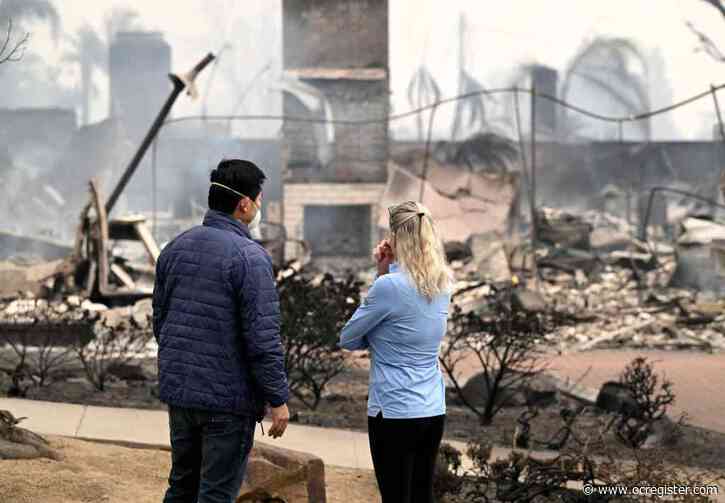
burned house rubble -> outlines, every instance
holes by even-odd
[[[618,347],[715,350],[725,349],[725,305],[718,300],[725,286],[725,225],[713,217],[717,203],[679,191],[674,198],[654,198],[629,209],[621,200],[627,192],[612,179],[600,190],[601,202],[580,210],[538,206],[533,226],[526,205],[526,187],[512,160],[495,167],[479,160],[452,158],[421,144],[367,145],[362,150],[378,152],[370,159],[344,160],[349,153],[335,127],[335,143],[315,143],[308,159],[291,156],[305,153],[302,137],[326,138],[308,124],[296,129],[290,123],[285,141],[280,223],[266,222],[260,241],[268,248],[282,277],[288,272],[348,274],[351,270],[366,285],[374,279],[370,250],[387,226],[385,207],[403,200],[421,200],[435,215],[456,280],[453,299],[463,310],[485,311],[491,289],[511,288],[519,308],[549,313],[557,320],[557,328],[539,342],[549,350],[563,352]],[[46,334],[62,326],[60,333],[68,335],[68,325],[92,338],[106,330],[147,334],[148,325],[134,313],[151,294],[153,267],[160,248],[142,215],[109,218],[98,182],[90,183],[90,200],[80,215],[74,244],[50,250],[48,243],[40,255],[54,260],[23,259],[10,253],[0,265],[1,323],[7,333]],[[311,79],[323,90],[328,84],[358,86],[350,71],[324,73],[334,81]],[[155,343],[148,338],[140,350],[153,352]],[[112,138],[115,127],[110,121],[105,130]],[[370,135],[385,135],[383,130],[370,131]],[[326,165],[319,161],[334,152]],[[299,70],[297,76],[309,76],[310,72]]]
[[[352,275],[368,286],[375,278],[370,251],[387,231],[387,207],[403,200],[419,200],[433,212],[456,280],[452,300],[465,311],[486,311],[492,289],[510,289],[517,308],[549,314],[558,326],[539,342],[547,350],[562,352],[618,347],[725,350],[725,223],[720,219],[718,176],[722,150],[718,142],[563,141],[558,135],[557,110],[550,101],[534,103],[541,137],[530,146],[484,129],[461,141],[403,141],[390,136],[390,67],[387,0],[316,0],[312,2],[282,1],[282,46],[280,135],[275,138],[232,137],[231,128],[169,121],[171,106],[159,110],[168,91],[172,102],[214,56],[207,56],[190,74],[171,74],[172,89],[165,79],[171,63],[171,49],[158,32],[122,32],[110,52],[110,117],[78,128],[72,110],[0,110],[0,178],[8,189],[7,218],[0,230],[0,335],[12,341],[26,336],[41,343],[50,334],[70,345],[116,333],[140,343],[134,354],[153,354],[155,343],[149,337],[149,314],[156,259],[165,242],[202,219],[210,167],[223,155],[244,157],[259,163],[267,173],[261,233],[254,238],[268,249],[281,279],[297,273],[320,278]],[[556,71],[536,65],[530,70],[536,86],[552,96],[558,92]],[[495,138],[503,142],[479,144],[504,151],[495,155],[460,155],[466,142]],[[535,188],[526,172],[533,160],[539,169]],[[44,137],[47,149],[32,157],[30,153]],[[32,215],[28,226],[19,225],[21,215]],[[35,132],[28,124],[43,122]]]
[[[725,350],[725,305],[720,301],[721,291],[710,287],[722,281],[722,274],[716,265],[721,258],[716,246],[699,255],[706,258],[699,261],[683,259],[683,247],[691,247],[687,228],[693,225],[690,219],[681,224],[680,235],[674,242],[654,239],[644,242],[634,238],[632,226],[617,217],[593,211],[575,215],[544,207],[538,212],[539,242],[534,253],[529,239],[503,240],[500,245],[501,257],[498,266],[504,273],[490,269],[483,274],[499,273],[499,278],[508,275],[521,309],[553,313],[561,322],[558,328],[545,336],[544,345],[558,352],[581,351],[606,348],[696,349],[706,351]],[[478,264],[474,247],[464,261],[452,262],[460,282],[455,286],[459,294],[457,302],[465,310],[485,310],[486,299],[495,280],[481,283],[482,264]],[[711,221],[701,221],[702,240],[713,242],[725,226]],[[490,267],[491,262],[485,257],[483,264]],[[704,276],[709,277],[706,282],[697,282]],[[702,242],[694,246],[706,247]]]
[[[615,21],[622,17],[569,13],[602,32],[578,41],[571,30],[548,51],[526,46],[551,38],[540,20],[525,19],[515,7],[493,24],[482,2],[394,2],[387,0],[291,0],[179,4],[167,12],[114,2],[82,15],[60,1],[0,2],[0,37],[9,12],[8,44],[18,38],[29,50],[19,61],[0,60],[0,80],[9,88],[0,107],[0,411],[0,460],[15,460],[5,449],[19,422],[47,410],[79,411],[73,440],[49,433],[67,427],[50,414],[31,426],[52,436],[27,457],[69,457],[37,485],[21,465],[47,473],[48,463],[6,462],[13,472],[0,478],[24,502],[18,489],[61,493],[69,487],[87,499],[124,501],[129,484],[140,502],[145,485],[164,486],[157,474],[163,452],[140,457],[116,454],[165,434],[158,351],[165,349],[163,291],[155,273],[176,238],[233,204],[259,184],[261,200],[248,236],[269,253],[275,287],[275,350],[286,381],[290,428],[284,441],[313,455],[255,442],[237,501],[310,502],[376,500],[375,474],[361,465],[358,441],[369,430],[367,405],[379,355],[375,344],[344,344],[353,314],[374,303],[370,289],[381,281],[373,252],[383,239],[396,240],[389,229],[391,206],[414,200],[429,210],[452,279],[449,304],[436,323],[442,338],[433,362],[446,411],[446,425],[434,482],[437,501],[546,499],[562,488],[562,500],[576,500],[583,486],[647,481],[670,478],[677,472],[722,468],[725,445],[723,414],[699,403],[715,386],[725,351],[725,127],[721,105],[725,82],[683,97],[702,75],[682,81],[682,51]],[[181,299],[192,307],[185,328],[194,332],[194,315],[220,321],[200,294],[206,280],[197,278],[200,286]],[[134,466],[109,478],[98,467],[101,449]],[[421,252],[428,251],[425,210],[399,227],[420,226]],[[246,359],[248,333],[236,333],[239,351],[226,352],[226,364]],[[109,430],[113,418],[140,417],[139,427]],[[255,169],[243,174],[235,159],[251,160],[265,174],[262,184]],[[349,453],[334,449],[344,438],[357,444]],[[693,40],[707,45],[706,37],[688,24]],[[215,198],[217,181],[230,190]],[[656,376],[650,358],[666,370]],[[200,242],[196,252],[215,250]]]
[[[71,198],[59,185],[48,180],[53,170],[71,143],[77,130],[77,121],[73,110],[56,108],[0,109],[0,185],[3,189],[3,195],[0,199],[0,210],[4,217],[0,223],[0,243],[5,244],[3,236],[8,235],[9,242],[23,238],[27,239],[34,234],[46,240],[58,241],[65,237],[60,233],[55,232],[52,225],[42,225],[38,220],[55,221],[57,208],[67,204]],[[16,246],[8,242],[1,254],[7,257]],[[29,214],[40,215],[40,219],[32,219]]]
[[[97,122],[78,125],[75,111],[71,109],[28,109],[0,111],[0,179],[9,190],[0,207],[11,219],[0,226],[0,230],[11,234],[10,239],[19,234],[69,243],[73,240],[77,215],[86,199],[88,181],[95,176],[102,190],[110,192],[110,188],[120,175],[163,102],[169,89],[170,49],[159,32],[118,32],[109,49],[110,116]],[[130,190],[123,198],[123,211],[132,211],[129,207],[136,206]],[[7,150],[9,162],[1,162]],[[4,235],[0,235],[0,243],[5,243]]]
[[[261,237],[283,274],[285,262],[305,274],[329,272],[340,276],[352,270],[365,285],[374,279],[371,259],[366,257],[375,236],[387,226],[384,208],[397,201],[418,198],[422,187],[424,202],[438,219],[446,251],[457,280],[452,300],[464,310],[485,311],[492,288],[511,288],[519,308],[552,314],[558,327],[539,342],[549,351],[562,352],[624,347],[716,351],[725,349],[725,305],[719,300],[725,286],[725,226],[696,208],[676,208],[681,218],[653,219],[642,237],[640,225],[601,209],[576,212],[538,207],[535,231],[519,208],[522,188],[516,170],[500,171],[429,159],[425,177],[421,169],[423,151],[414,149],[393,155],[387,162],[386,182],[371,189],[369,202],[352,190],[336,209],[349,234],[340,233],[324,205],[307,203],[338,200],[321,188],[317,197],[308,185],[300,202],[307,222],[302,228],[314,233],[298,238]],[[156,345],[148,336],[148,322],[135,314],[150,296],[158,247],[143,216],[105,219],[101,193],[90,210],[92,224],[82,228],[75,247],[58,248],[50,261],[9,256],[0,265],[0,329],[6,337],[34,337],[41,341],[50,334],[69,343],[76,337],[92,339],[105,332],[147,334],[137,354],[153,354]],[[354,248],[360,263],[347,259],[322,267],[334,250]],[[304,253],[289,254],[282,244],[294,242]],[[135,239],[138,248],[130,246],[128,239]],[[318,227],[310,230],[310,218]]]

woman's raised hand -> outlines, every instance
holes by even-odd
[[[373,255],[377,264],[378,276],[388,273],[390,264],[395,261],[395,258],[393,250],[388,240],[383,240],[374,248]]]

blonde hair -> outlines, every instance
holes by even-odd
[[[393,242],[396,260],[410,275],[419,293],[431,301],[434,296],[449,291],[452,281],[452,275],[447,263],[442,243],[438,236],[435,224],[428,209],[419,203],[412,201],[408,201],[389,208],[389,220],[390,230],[393,236]]]

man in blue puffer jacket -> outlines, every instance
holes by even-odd
[[[168,405],[172,448],[172,465],[164,503],[231,503],[238,495],[253,440],[255,423],[263,419],[266,404],[271,407],[272,425],[269,434],[275,439],[284,433],[289,419],[287,381],[280,335],[279,303],[270,257],[264,248],[250,238],[250,228],[258,226],[261,215],[262,185],[266,177],[254,163],[240,160],[223,160],[212,173],[208,199],[209,209],[202,224],[182,233],[164,248],[158,260],[153,300],[153,329],[158,344],[159,384],[160,399]]]

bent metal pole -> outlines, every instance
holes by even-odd
[[[141,145],[118,182],[105,205],[106,211],[109,214],[120,196],[161,127],[182,90],[187,87],[187,93],[193,96],[195,94],[194,81],[197,75],[210,63],[214,60],[215,56],[210,52],[189,73],[179,76],[172,74],[168,74],[173,86],[172,91],[163,106],[146,135]]]

